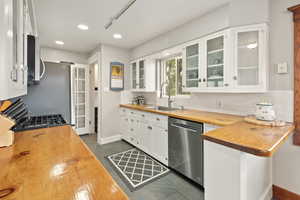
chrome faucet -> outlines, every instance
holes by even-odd
[[[170,92],[169,91],[168,98],[168,108],[171,109],[172,107],[172,103],[175,101],[171,100]]]
[[[168,81],[163,82],[160,86],[160,98],[164,97],[163,96],[163,87],[166,85],[168,85]],[[171,99],[171,95],[169,90],[168,95],[168,108],[171,109],[172,107],[172,103],[175,102]]]

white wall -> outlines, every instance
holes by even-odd
[[[187,42],[216,31],[221,30],[229,26],[228,15],[229,5],[224,5],[216,10],[208,13],[194,20],[171,31],[163,34],[133,49],[131,53],[131,60],[144,56],[149,55],[180,44]]]
[[[269,2],[274,0],[231,0],[231,2],[229,8],[229,22],[231,27],[258,23],[269,22]]]
[[[110,62],[120,62],[124,64],[125,74],[125,89],[129,89],[129,83],[130,85],[129,78],[130,77],[129,70],[129,51],[125,49],[122,49],[107,45],[101,45],[101,73],[102,105],[100,108],[100,112],[102,112],[102,125],[100,126],[101,130],[98,139],[98,143],[103,143],[113,138],[118,138],[120,132],[119,105],[121,101],[121,93],[123,92],[110,91],[109,86],[110,88]]]
[[[271,34],[270,35],[270,89],[279,90],[288,90],[293,89],[293,56],[294,58],[293,49],[293,24],[292,13],[287,10],[288,7],[299,4],[300,0],[272,0],[270,6],[270,16],[271,14],[270,30]],[[275,63],[287,62],[289,67],[289,74],[280,75],[275,73]]]
[[[223,28],[234,26],[266,22],[270,24],[270,39],[269,92],[264,94],[194,94],[188,99],[177,99],[177,104],[199,109],[240,114],[250,114],[254,112],[254,104],[260,101],[270,101],[274,103],[278,118],[288,121],[293,121],[293,29],[292,14],[287,11],[288,7],[298,4],[300,4],[300,0],[232,0],[230,4],[220,8],[171,31],[149,41],[133,49],[131,55],[131,60],[154,53],[194,39],[209,33],[217,31]],[[293,192],[300,194],[300,180],[299,176],[300,156],[300,147],[293,146],[290,138],[288,142],[274,155],[273,172],[274,184],[287,189]],[[275,73],[275,65],[282,62],[287,62],[289,66],[289,73],[281,75]],[[155,103],[165,104],[166,100],[157,99],[154,93],[153,96],[148,98]],[[221,107],[218,105],[221,100]]]
[[[271,76],[270,84],[271,88],[275,88],[288,89],[293,88],[293,59],[294,55],[293,50],[293,29],[292,14],[286,10],[287,8],[295,5],[300,4],[300,0],[271,0],[271,44],[270,48],[271,54],[270,62],[271,61]],[[300,160],[300,147],[292,145],[292,136],[284,145],[275,155],[273,161],[273,174],[274,184],[287,189],[300,195],[300,176],[299,172]],[[279,62],[288,62],[290,69],[290,74],[284,75],[274,75],[274,64]],[[289,115],[293,116],[293,112],[286,111]],[[287,98],[286,96],[282,96],[281,99]],[[290,104],[289,107],[293,107],[293,104]],[[282,104],[282,107],[287,106]]]
[[[79,64],[87,64],[88,62],[88,55],[86,54],[82,54],[68,51],[55,49],[51,48],[43,47],[41,49],[41,56],[44,61],[53,62],[61,62],[59,61],[71,62]]]

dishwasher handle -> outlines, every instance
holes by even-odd
[[[175,123],[171,123],[171,126],[176,128],[183,129],[196,133],[197,133],[199,132],[192,127],[184,124]]]

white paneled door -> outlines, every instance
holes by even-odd
[[[87,65],[83,65],[75,64],[76,65],[71,65],[71,98],[72,122],[75,126],[74,128],[79,135],[88,134],[90,129],[89,128],[90,125],[89,120],[89,69]]]

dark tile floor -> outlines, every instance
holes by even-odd
[[[133,148],[132,146],[127,143],[123,141],[116,142],[104,145],[97,144],[96,139],[96,135],[86,135],[81,137],[102,163],[122,189],[123,189],[131,200],[204,200],[204,194],[201,188],[191,183],[180,176],[173,172],[153,182],[148,184],[136,191],[132,192],[126,186],[121,179],[113,169],[105,157],[109,155],[127,150]]]

